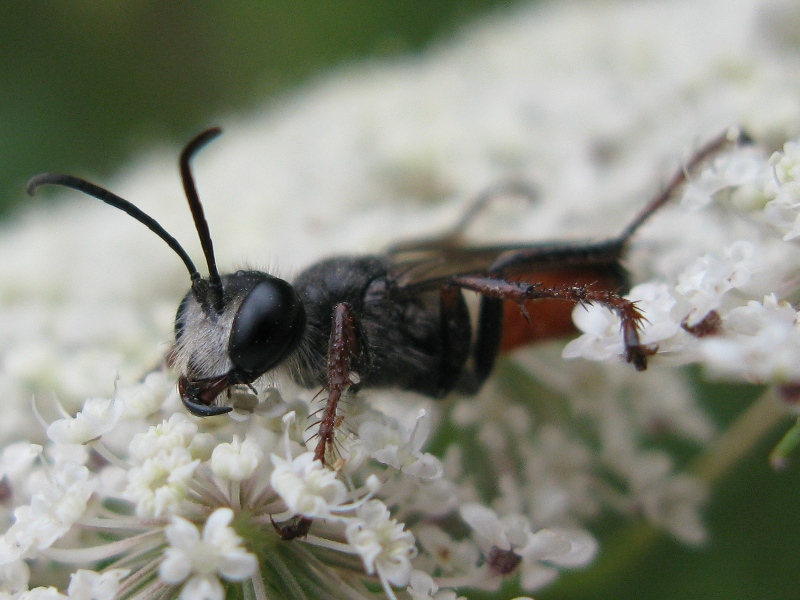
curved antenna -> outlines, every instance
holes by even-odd
[[[221,280],[217,269],[210,232],[191,171],[190,162],[194,155],[208,142],[220,135],[222,131],[220,127],[214,127],[201,132],[186,145],[180,156],[180,170],[184,189],[190,209],[201,244],[209,271],[208,284],[209,302],[219,314],[223,309],[223,294]]]
[[[68,175],[55,173],[43,173],[33,177],[27,182],[26,189],[29,196],[34,196],[39,187],[46,185],[57,185],[73,189],[94,197],[124,212],[144,225],[166,242],[183,261],[189,272],[193,282],[199,281],[201,277],[195,266],[185,251],[175,238],[168,233],[158,222],[130,202],[103,188],[88,181]]]

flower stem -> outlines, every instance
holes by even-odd
[[[708,484],[714,484],[727,473],[774,427],[787,416],[787,411],[774,392],[774,388],[769,388],[741,414],[712,445],[709,450],[696,460],[690,470]]]

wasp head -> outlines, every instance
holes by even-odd
[[[179,164],[183,185],[208,268],[208,277],[202,277],[181,245],[158,222],[128,201],[101,187],[80,178],[56,173],[43,173],[32,178],[26,187],[32,196],[41,185],[60,185],[81,191],[123,211],[146,226],[168,244],[184,263],[190,274],[192,287],[179,306],[175,324],[176,346],[172,361],[181,371],[179,388],[184,405],[193,415],[208,416],[229,412],[232,408],[211,405],[220,393],[237,384],[249,384],[266,372],[281,363],[298,344],[305,328],[305,309],[297,293],[286,281],[258,271],[241,271],[223,276],[218,275],[211,236],[190,168],[190,161],[198,150],[221,133],[221,128],[212,128],[202,132],[189,142],[181,153]]]
[[[230,411],[229,407],[210,406],[216,396],[232,385],[250,383],[282,362],[298,344],[305,329],[306,316],[304,307],[296,291],[288,282],[259,271],[240,271],[221,277],[221,310],[215,310],[205,294],[202,286],[194,285],[181,302],[176,315],[174,365],[182,371],[180,386],[183,402],[192,413],[205,416]]]

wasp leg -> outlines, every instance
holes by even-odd
[[[496,198],[506,196],[517,196],[527,200],[531,203],[535,202],[539,196],[537,188],[523,180],[505,180],[496,183],[483,190],[463,214],[451,230],[445,237],[457,237],[463,234],[481,212]]]
[[[315,450],[315,459],[320,460],[324,465],[327,452],[332,448],[336,428],[338,423],[337,412],[338,405],[344,391],[351,386],[352,364],[358,355],[359,347],[357,321],[354,310],[350,304],[344,302],[336,305],[334,309],[332,328],[328,353],[328,378],[326,388],[328,395],[317,434],[318,440]]]
[[[438,392],[437,396],[442,397],[454,389],[467,392],[461,389],[462,372],[468,360],[472,337],[469,311],[461,290],[454,286],[442,286],[439,293],[440,301],[440,318],[441,361],[437,384]]]
[[[354,385],[351,379],[351,366],[358,353],[358,345],[357,323],[354,311],[351,305],[346,302],[335,305],[328,354],[328,382],[326,388],[328,395],[321,417],[317,434],[318,439],[313,458],[326,464],[326,457],[333,446],[335,431],[340,421],[337,411],[338,405],[344,391]],[[289,541],[307,535],[313,522],[311,518],[296,515],[284,523],[271,522],[282,540]]]
[[[386,251],[390,254],[430,250],[462,246],[461,237],[465,231],[472,223],[487,207],[496,198],[507,196],[516,196],[526,199],[532,203],[538,199],[538,190],[530,183],[520,180],[504,180],[496,183],[485,189],[467,208],[456,223],[452,227],[441,234],[430,237],[421,238],[395,244]]]
[[[743,130],[736,128],[731,128],[710,141],[694,153],[685,165],[678,169],[662,192],[653,199],[629,224],[620,235],[618,239],[624,244],[649,217],[670,200],[675,191],[687,181],[689,176],[696,172],[702,164],[732,145],[744,145],[752,143],[752,138]]]
[[[627,362],[632,363],[637,370],[645,370],[647,366],[647,357],[654,354],[657,348],[640,344],[639,331],[644,317],[634,303],[610,291],[575,285],[569,286],[544,287],[540,285],[481,276],[460,276],[452,279],[449,284],[479,293],[485,298],[489,298],[518,303],[524,312],[523,303],[533,300],[560,299],[569,301],[576,304],[591,302],[599,303],[615,311],[620,317]]]
[[[605,274],[612,275],[622,283],[621,287],[627,287],[626,280],[627,276],[619,263],[633,234],[656,212],[669,201],[672,197],[703,164],[727,148],[733,145],[751,143],[751,139],[746,133],[739,130],[731,130],[722,133],[697,150],[686,163],[677,169],[663,190],[653,198],[623,230],[616,238],[597,243],[552,245],[552,244],[532,245],[528,247],[511,248],[499,255],[495,261],[487,270],[492,274],[505,276],[514,272],[530,273],[538,269],[550,268],[556,270],[562,270],[569,267],[602,269]]]
[[[459,378],[453,382],[455,390],[463,394],[472,395],[478,392],[491,373],[497,356],[500,351],[503,332],[503,299],[483,295],[481,300],[477,323],[476,338],[469,357],[462,364],[458,372]],[[457,286],[451,286],[451,289],[456,290],[461,294]]]

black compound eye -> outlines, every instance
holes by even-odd
[[[240,305],[234,320],[229,342],[229,357],[237,368],[253,376],[258,376],[274,366],[284,358],[299,342],[305,327],[305,311],[302,303],[293,287],[286,281],[275,277],[258,282],[250,291]]]

